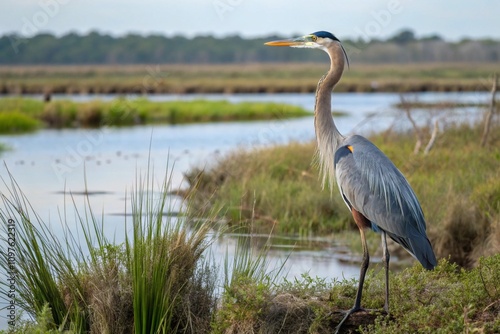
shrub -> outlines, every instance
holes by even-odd
[[[19,133],[28,132],[36,130],[39,126],[39,122],[31,117],[23,114],[19,112],[0,112],[0,133]]]
[[[40,116],[41,120],[45,122],[48,127],[59,128],[76,126],[75,125],[77,114],[77,106],[73,103],[66,101],[53,101],[44,105]]]
[[[98,127],[102,125],[104,116],[106,112],[104,103],[100,101],[92,101],[78,106],[78,110],[76,118],[79,126],[88,127]]]

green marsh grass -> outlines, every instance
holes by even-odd
[[[31,132],[39,128],[43,124],[37,118],[36,116],[44,105],[41,102],[29,99],[13,98],[0,99],[0,134]]]
[[[255,251],[252,246],[252,234],[238,237],[233,261],[229,262],[227,255],[224,263],[225,279],[220,306],[216,313],[212,328],[214,333],[247,333],[252,332],[255,326],[254,321],[260,317],[267,304],[280,275],[283,269],[284,261],[272,268],[266,256],[271,246],[270,239],[259,249]]]
[[[69,218],[64,211],[61,218],[62,238],[55,235],[52,223],[43,221],[33,209],[12,176],[5,180],[8,193],[2,195],[3,207],[0,211],[2,223],[2,250],[7,242],[7,224],[11,218],[16,224],[16,237],[15,252],[18,275],[16,282],[16,306],[30,317],[31,321],[19,321],[20,328],[13,328],[14,332],[21,333],[25,327],[31,328],[28,332],[33,332],[33,328],[45,327],[43,333],[54,331],[64,331],[72,333],[205,333],[209,331],[216,302],[214,291],[215,279],[213,265],[206,261],[204,252],[211,243],[211,239],[208,235],[209,224],[192,229],[188,228],[182,218],[176,221],[163,217],[168,208],[168,174],[158,187],[151,173],[144,176],[138,175],[132,194],[132,220],[128,226],[131,230],[124,243],[116,243],[103,233],[104,216],[96,216],[91,209],[88,196],[83,213],[76,211],[74,217]],[[9,284],[3,279],[0,289],[3,298],[9,300]],[[9,264],[6,256],[1,256],[0,265],[7,271]],[[76,220],[79,231],[69,228]]]
[[[12,112],[6,112],[0,113],[0,134],[11,134],[29,132],[36,130],[40,126],[40,122],[26,115],[19,112],[14,111]]]
[[[362,312],[352,315],[342,328],[344,333],[444,333],[448,334],[461,333],[497,333],[500,329],[500,319],[498,315],[500,308],[500,254],[479,259],[477,267],[471,270],[461,268],[442,258],[434,271],[428,271],[416,264],[397,273],[390,273],[390,315],[386,316],[381,312]],[[223,303],[219,312],[214,333],[332,333],[344,314],[340,311],[350,309],[356,294],[357,281],[353,279],[332,280],[319,277],[311,277],[305,272],[301,277],[275,285],[271,288],[263,286],[243,285],[231,295],[233,303]],[[369,271],[365,282],[362,306],[370,309],[381,310],[384,303],[385,277],[383,267]]]
[[[116,243],[103,234],[103,219],[91,211],[88,197],[86,208],[71,219],[63,211],[62,222],[77,222],[81,233],[65,227],[62,238],[56,237],[51,224],[42,220],[33,209],[12,176],[3,180],[8,191],[2,194],[2,206],[0,210],[2,251],[7,243],[9,218],[16,221],[16,255],[18,275],[16,305],[30,316],[28,320],[18,319],[18,326],[8,333],[72,334],[84,333],[331,333],[343,315],[336,311],[350,308],[356,292],[356,279],[335,280],[319,277],[312,277],[305,273],[300,277],[279,282],[276,278],[283,266],[272,268],[266,258],[269,242],[256,253],[252,250],[250,237],[239,239],[234,260],[224,259],[225,276],[220,278],[203,252],[212,239],[207,234],[210,224],[189,228],[162,215],[169,209],[167,181],[157,182],[152,173],[138,176],[132,193],[131,228],[124,243]],[[397,273],[391,271],[391,313],[389,317],[376,312],[354,314],[345,325],[345,330],[364,333],[434,332],[445,333],[469,332],[496,333],[500,331],[500,255],[497,251],[494,255],[477,259],[476,268],[468,270],[441,258],[435,271],[426,271],[418,264]],[[380,308],[384,301],[384,273],[380,265],[368,273],[365,283],[363,307]],[[8,299],[9,284],[3,279],[0,284],[2,299]],[[214,296],[215,284],[222,281],[224,285],[220,299]],[[478,191],[479,196],[497,196],[487,187]],[[10,267],[4,250],[0,262],[4,270]],[[215,218],[211,216],[197,216],[206,224]]]
[[[107,102],[98,100],[80,103],[64,100],[57,100],[45,103],[41,101],[19,98],[0,99],[0,117],[6,120],[4,126],[0,126],[0,131],[32,131],[40,125],[51,128],[84,127],[117,126],[127,126],[145,124],[175,124],[209,122],[240,121],[275,119],[310,116],[312,114],[300,107],[285,104],[250,102],[233,103],[226,101],[212,101],[202,100],[157,102],[148,100],[144,98],[129,100],[122,98]],[[14,120],[19,124],[13,127]]]
[[[329,234],[346,228],[349,224],[348,211],[340,198],[331,197],[328,190],[322,191],[316,168],[312,163],[314,155],[314,143],[293,143],[286,146],[279,146],[261,149],[240,150],[231,153],[208,168],[203,170],[194,168],[186,175],[189,182],[196,185],[195,202],[201,208],[218,207],[229,223],[235,225],[253,223],[265,233],[272,230],[277,233],[299,234],[305,236],[316,234]]]
[[[127,267],[132,280],[132,287],[134,318],[134,333],[170,333],[174,332],[195,333],[207,330],[215,305],[213,292],[206,288],[213,288],[214,282],[205,287],[196,283],[204,283],[193,279],[197,275],[203,276],[208,268],[203,263],[203,254],[209,245],[207,235],[210,225],[206,224],[194,230],[190,231],[179,223],[166,222],[162,214],[167,211],[168,181],[163,182],[159,190],[159,200],[154,201],[153,181],[148,174],[144,180],[140,180],[132,194],[133,238],[127,237],[125,242]],[[201,311],[193,315],[193,311]]]

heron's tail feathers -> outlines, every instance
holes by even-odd
[[[399,237],[388,233],[390,237],[404,248],[415,258],[421,263],[424,268],[431,270],[437,265],[437,261],[431,244],[426,235],[422,235],[414,236],[410,238]]]
[[[422,265],[425,269],[432,270],[437,265],[437,261],[433,250],[430,242],[426,236],[422,236],[419,240],[411,242],[412,249],[412,253]]]

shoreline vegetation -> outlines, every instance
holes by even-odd
[[[313,114],[298,106],[274,103],[247,102],[233,103],[226,101],[212,101],[204,100],[156,102],[141,98],[131,100],[120,98],[110,101],[73,102],[68,100],[57,100],[46,102],[39,100],[23,98],[5,98],[0,100],[0,133],[20,133],[34,131],[40,127],[51,128],[68,128],[114,126],[126,126],[150,124],[179,124],[192,123],[278,119],[309,116]]]
[[[169,211],[169,170],[161,183],[150,171],[138,175],[130,195],[131,213],[125,221],[126,239],[120,244],[104,234],[105,216],[93,213],[88,196],[82,196],[86,207],[68,221],[66,215],[61,215],[62,234],[55,236],[53,222],[45,221],[36,213],[10,173],[3,180],[6,191],[0,194],[0,231],[3,235],[2,250],[9,246],[7,236],[15,231],[15,249],[0,259],[0,267],[8,273],[15,260],[17,272],[14,285],[6,280],[0,283],[1,298],[16,305],[14,326],[0,333],[138,333],[200,333],[204,334],[249,333],[331,333],[343,317],[342,310],[350,309],[356,294],[357,280],[312,277],[305,271],[300,278],[277,280],[282,268],[265,260],[271,241],[256,248],[252,243],[252,234],[339,235],[353,252],[360,252],[359,236],[352,232],[351,216],[334,188],[322,190],[316,167],[313,163],[315,143],[292,143],[287,145],[231,152],[206,169],[193,169],[185,174],[190,187],[184,195],[186,213],[175,218],[163,214]],[[459,124],[449,121],[438,133],[432,150],[427,155],[415,151],[415,129],[402,132],[388,130],[370,137],[405,174],[420,199],[426,217],[428,234],[440,263],[434,271],[426,271],[417,263],[390,273],[390,316],[376,311],[353,314],[342,328],[341,333],[491,333],[500,333],[500,130],[498,122],[493,122],[485,145],[480,144],[483,131],[482,124]],[[154,123],[165,121],[164,107],[140,98],[133,108],[127,100],[79,104],[67,101],[45,102],[19,99],[0,99],[0,125],[14,119],[16,123],[47,122],[54,127],[74,126],[133,125],[142,116]],[[380,309],[384,302],[384,273],[381,264],[373,264],[366,278],[362,306],[371,309]],[[218,262],[207,250],[220,233],[250,231],[247,237],[238,237],[234,258],[227,255]],[[379,258],[379,235],[368,233],[368,244],[374,259]],[[389,245],[393,259],[405,260],[407,253],[398,246]],[[432,128],[418,128],[419,137],[431,138]],[[189,108],[191,117],[198,104],[215,106],[206,101],[193,101]],[[426,108],[431,106],[412,105],[407,108]],[[277,117],[290,117],[276,111]],[[82,198],[71,198],[74,205]],[[225,109],[223,102],[215,110]],[[268,114],[270,106],[261,106]],[[278,110],[289,108],[276,104]]]
[[[92,212],[89,198],[84,196],[85,209],[68,222],[65,215],[61,217],[62,234],[58,238],[54,233],[54,222],[45,222],[30,206],[29,201],[10,174],[4,180],[7,192],[0,194],[0,216],[3,238],[15,229],[16,251],[0,259],[0,265],[6,272],[16,260],[15,306],[30,318],[16,318],[14,327],[1,333],[157,333],[331,333],[342,318],[341,310],[350,309],[356,293],[357,280],[337,280],[309,276],[307,271],[297,278],[278,280],[281,264],[270,265],[265,255],[272,247],[271,243],[252,245],[251,234],[340,235],[354,252],[359,251],[359,236],[349,231],[354,225],[344,204],[335,191],[322,190],[313,161],[315,143],[291,144],[230,153],[205,170],[193,169],[185,175],[191,187],[185,195],[185,215],[174,218],[162,214],[169,211],[169,171],[165,172],[164,181],[160,183],[152,173],[139,174],[130,194],[131,213],[124,226],[130,232],[122,244],[104,234],[105,217]],[[465,332],[498,333],[500,329],[500,144],[499,123],[493,123],[486,145],[480,145],[483,126],[450,122],[438,134],[433,148],[428,154],[414,153],[415,139],[413,131],[399,132],[388,130],[370,137],[405,174],[420,199],[426,216],[428,233],[440,262],[434,271],[427,271],[417,263],[391,273],[390,316],[378,312],[361,312],[350,317],[342,329],[342,333],[386,333],[431,332],[450,333]],[[384,302],[384,272],[380,264],[373,264],[365,282],[363,307],[379,310]],[[234,259],[227,254],[218,262],[206,250],[219,234],[225,231],[251,231],[247,238],[239,236]],[[367,233],[368,244],[374,259],[378,257],[380,238],[374,233]],[[1,298],[10,301],[12,284],[5,281],[0,284]],[[399,247],[390,245],[392,258],[403,259],[406,253]],[[431,129],[420,128],[421,136],[430,136]]]
[[[497,124],[491,130],[487,146],[481,147],[483,128],[482,124],[471,125],[450,123],[436,138],[433,149],[427,154],[414,153],[416,139],[412,130],[401,133],[390,130],[371,136],[372,141],[385,152],[408,179],[419,198],[426,217],[428,234],[438,258],[446,258],[464,267],[474,267],[481,256],[500,253],[500,130]],[[283,146],[235,151],[213,163],[210,167],[202,169],[194,168],[185,175],[191,187],[192,202],[198,210],[216,210],[230,225],[243,226],[251,221],[253,232],[301,235],[305,236],[339,234],[355,247],[359,246],[358,237],[344,232],[355,227],[350,214],[335,189],[322,191],[317,169],[314,163],[315,143],[293,143]],[[374,250],[378,250],[379,236],[370,232],[367,236]],[[401,259],[409,258],[407,254],[397,246],[395,256]],[[431,137],[432,128],[421,128],[420,132],[423,137]]]
[[[1,333],[77,334],[82,333],[200,333],[204,334],[243,333],[331,333],[343,316],[341,310],[349,309],[356,293],[356,280],[332,280],[303,273],[300,277],[279,282],[280,264],[271,267],[265,255],[272,245],[267,244],[256,249],[251,245],[251,237],[238,239],[234,258],[215,262],[213,256],[204,252],[216,238],[213,212],[202,215],[198,212],[190,212],[197,220],[190,219],[188,215],[176,220],[162,215],[168,208],[169,174],[166,170],[164,183],[159,184],[154,174],[138,175],[129,200],[132,206],[131,217],[124,226],[130,233],[122,244],[104,234],[104,218],[93,212],[88,198],[84,198],[85,209],[68,222],[63,215],[60,222],[63,232],[56,236],[54,232],[54,222],[43,221],[31,207],[29,201],[10,174],[7,180],[7,193],[1,194],[2,204],[0,210],[1,230],[4,235],[15,232],[15,251],[0,259],[0,265],[8,272],[13,260],[16,264],[15,294],[11,294],[12,282],[0,284],[0,292],[7,301],[14,300],[15,305],[13,326]],[[361,312],[350,317],[340,333],[374,333],[438,332],[443,333],[471,332],[496,333],[500,330],[500,254],[495,253],[479,258],[474,269],[462,269],[450,259],[441,259],[434,271],[426,271],[418,263],[397,273],[391,272],[391,312],[389,316],[379,312]],[[363,306],[372,309],[380,309],[384,301],[384,270],[374,265],[368,273],[365,283]],[[186,204],[193,210],[188,197]]]
[[[327,65],[323,62],[315,63],[274,63],[210,64],[203,65],[189,64],[127,65],[30,65],[0,66],[0,95],[56,94],[201,94],[274,93],[314,93],[316,89],[317,79],[327,71]],[[470,91],[487,91],[491,88],[490,78],[492,73],[498,71],[498,65],[494,63],[453,63],[374,64],[353,64],[344,74],[342,82],[336,87],[336,92],[383,92]]]

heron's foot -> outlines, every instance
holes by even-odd
[[[354,308],[347,310],[337,310],[333,311],[328,315],[332,315],[334,313],[341,313],[345,315],[346,314],[351,314],[359,312],[374,313],[388,313],[387,309],[385,307],[382,309],[369,309],[360,307],[358,308]]]
[[[385,303],[383,308],[384,309],[380,311],[383,312],[387,315],[389,315],[389,307],[387,303]]]
[[[344,313],[344,317],[343,318],[340,322],[335,329],[335,334],[338,334],[341,328],[344,323],[349,317],[352,314],[366,310],[360,307],[354,307],[349,310],[340,311],[340,313]]]
[[[360,312],[371,313],[382,313],[389,314],[384,305],[384,309],[367,309],[360,307],[354,307],[348,310],[344,310],[334,311],[331,313],[341,313],[345,315],[342,319],[338,324],[335,329],[335,334],[338,334],[341,328],[347,320],[352,314]]]

